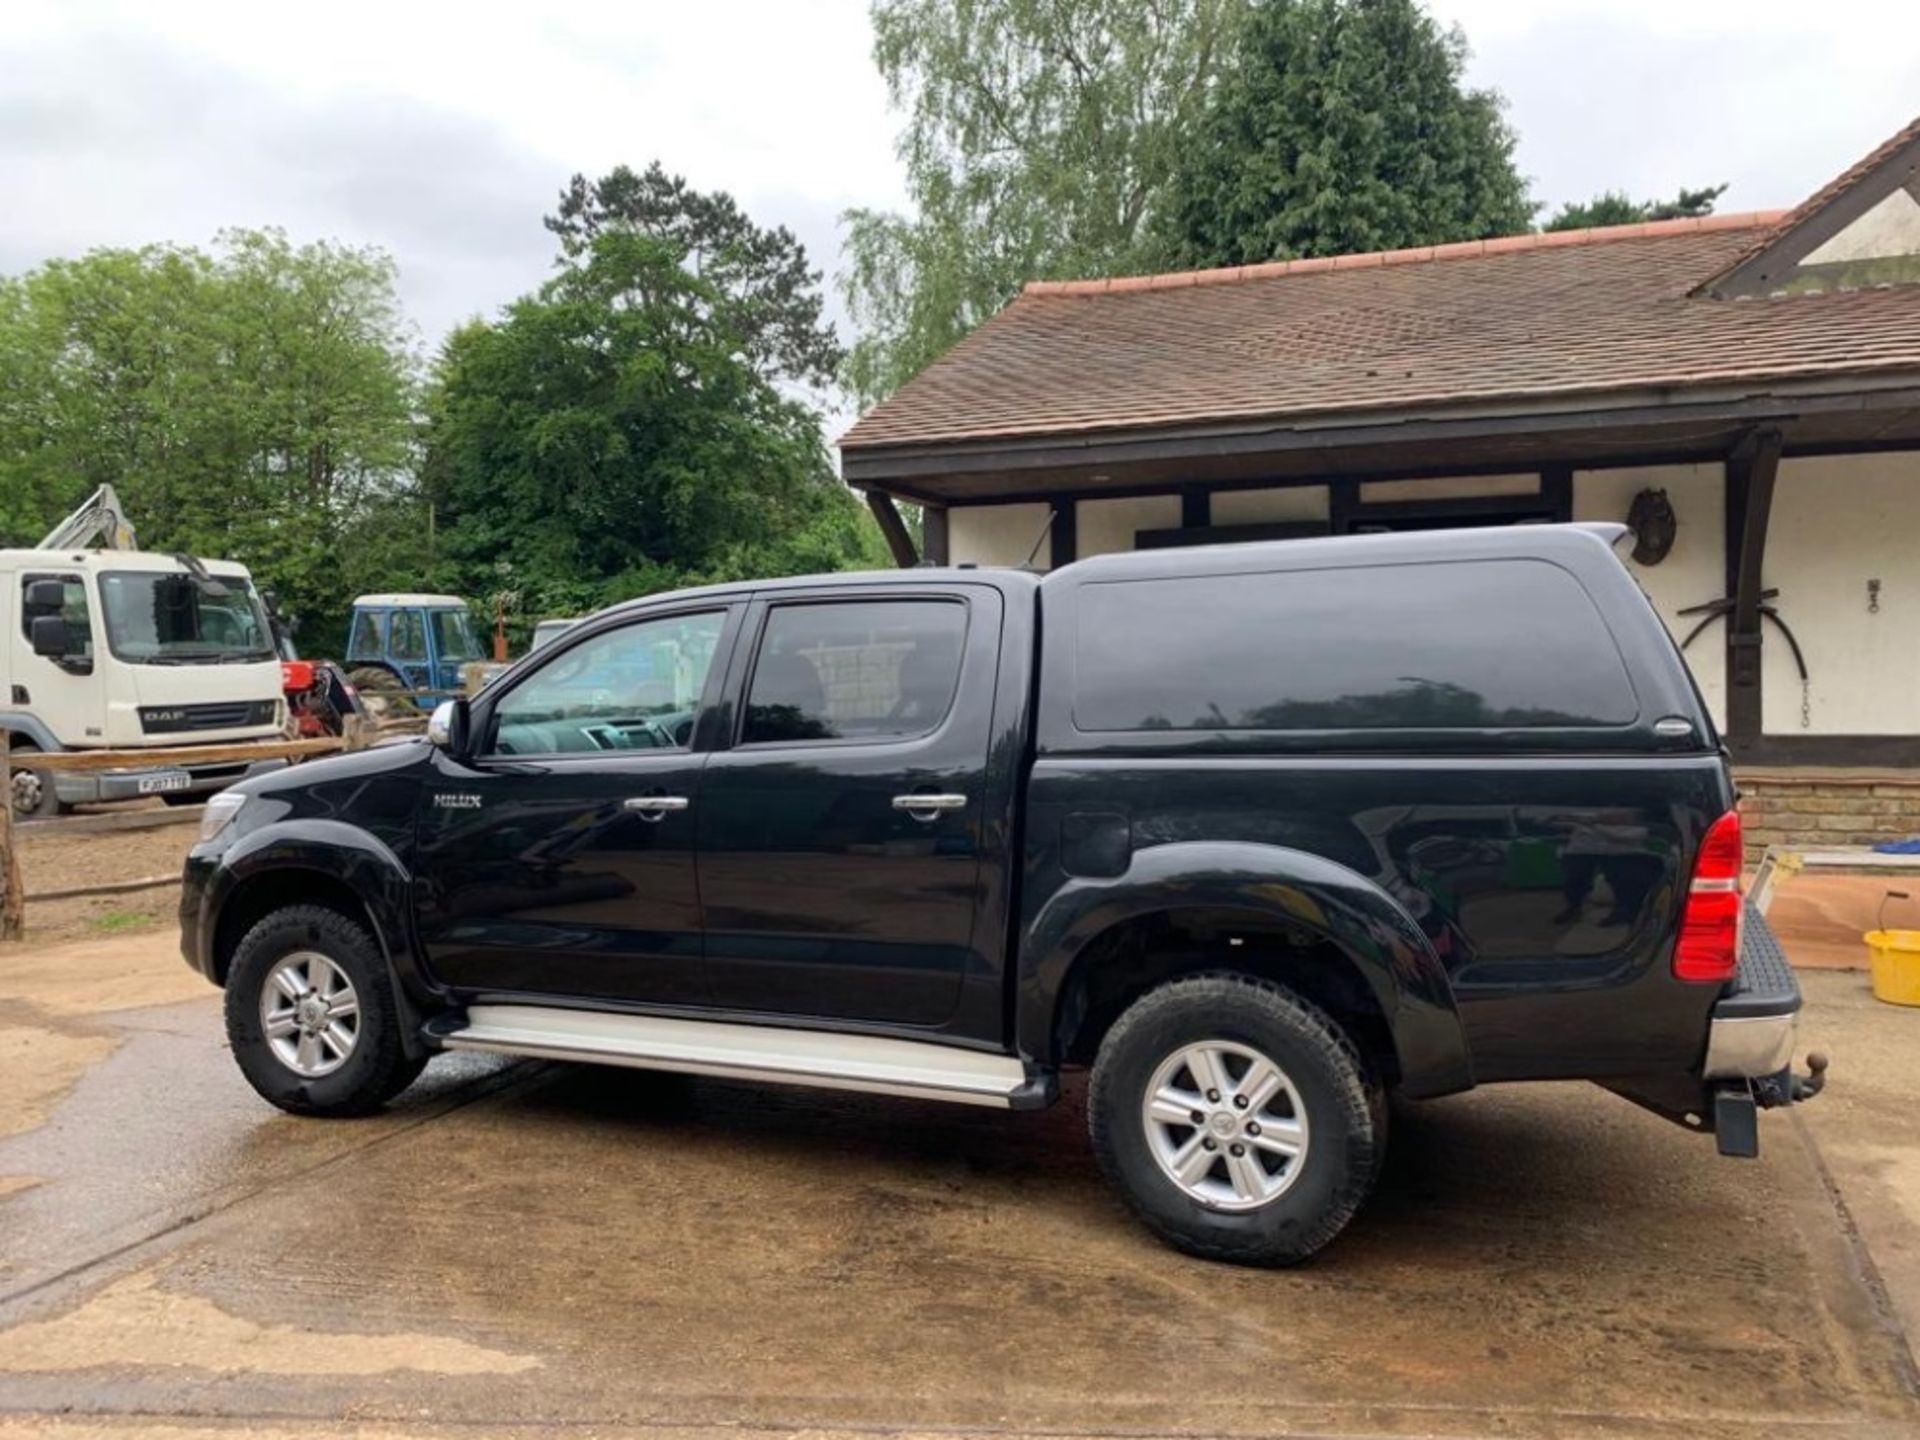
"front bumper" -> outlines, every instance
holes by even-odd
[[[154,795],[215,793],[243,779],[286,767],[285,758],[209,766],[163,767],[101,771],[53,771],[57,800],[67,806],[135,799]]]

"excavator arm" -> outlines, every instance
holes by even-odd
[[[121,505],[113,485],[103,483],[75,510],[41,540],[36,548],[44,550],[63,550],[89,548],[97,544],[100,548],[118,551],[138,550],[136,534]]]

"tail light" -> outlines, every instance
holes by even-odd
[[[1673,962],[1674,974],[1681,980],[1716,984],[1732,979],[1738,966],[1743,902],[1741,882],[1744,853],[1741,826],[1737,812],[1729,811],[1717,819],[1703,835],[1683,911]]]

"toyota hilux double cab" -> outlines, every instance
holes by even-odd
[[[961,567],[744,583],[656,596],[583,620],[470,699],[442,705],[428,736],[249,781],[214,799],[186,867],[182,942],[189,962],[221,987],[238,1066],[266,1100],[301,1115],[357,1115],[385,1104],[439,1051],[478,1050],[1021,1109],[1052,1103],[1065,1073],[1085,1069],[1092,1152],[1125,1203],[1159,1236],[1199,1256],[1266,1265],[1300,1261],[1331,1241],[1364,1202],[1384,1154],[1389,1094],[1419,1100],[1495,1082],[1590,1079],[1743,1155],[1757,1152],[1757,1112],[1819,1088],[1791,1068],[1799,991],[1759,916],[1744,905],[1734,784],[1711,720],[1669,634],[1609,545],[1621,528],[1565,526],[1305,540],[1104,556],[1046,574]]]

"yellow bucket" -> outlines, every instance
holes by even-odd
[[[1863,935],[1871,956],[1872,992],[1876,998],[1886,1003],[1908,1006],[1920,1006],[1920,929],[1876,929]]]

